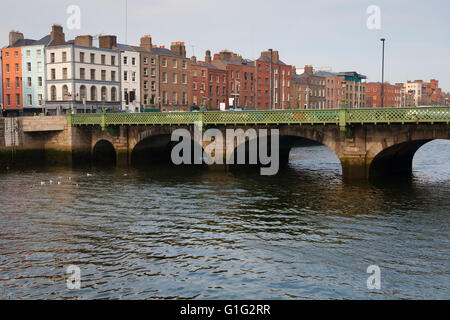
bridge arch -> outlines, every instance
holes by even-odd
[[[425,144],[431,141],[438,139],[450,140],[450,130],[444,127],[436,126],[436,129],[425,128],[419,128],[422,130],[417,130],[401,131],[394,134],[390,137],[380,139],[377,143],[373,143],[371,148],[369,148],[367,154],[368,170],[367,174],[368,178],[374,179],[384,177],[404,175],[408,176],[412,174],[413,159],[416,152]]]
[[[108,165],[115,165],[117,160],[116,150],[111,142],[105,139],[100,139],[100,140],[96,142],[93,148],[92,155],[93,163],[95,164]]]
[[[340,158],[336,149],[337,144],[333,135],[334,131],[331,133],[327,131],[316,130],[310,127],[306,128],[292,127],[288,127],[284,126],[284,127],[279,128],[279,155],[280,167],[286,167],[289,163],[291,149],[297,146],[311,144],[318,144],[327,147],[339,160]],[[228,152],[229,156],[226,163],[233,163],[229,168],[237,168],[236,162],[239,144],[238,145],[235,140],[235,145]],[[256,139],[245,138],[245,156],[246,166],[248,166],[249,160],[249,153],[248,155],[249,146],[253,143],[258,146],[259,135]],[[268,141],[270,141],[272,134],[271,130],[268,130]],[[337,128],[335,133],[339,135],[339,129]],[[256,166],[261,166],[259,162]]]
[[[179,141],[171,141],[171,133],[155,133],[157,134],[144,135],[144,137],[134,143],[131,149],[131,165],[144,165],[158,163],[173,164],[171,157],[172,150]],[[191,164],[195,162],[194,146],[201,149],[203,154],[203,148],[196,143],[192,138],[191,141]]]

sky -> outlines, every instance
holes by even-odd
[[[446,0],[312,0],[308,1],[288,0],[267,1],[263,0],[122,0],[18,0],[12,1],[0,0],[0,47],[8,45],[8,34],[11,29],[20,30],[26,38],[38,39],[50,33],[52,23],[62,24],[68,41],[79,34],[116,34],[119,42],[138,45],[140,36],[150,34],[154,44],[170,47],[171,41],[185,41],[188,56],[196,55],[198,59],[204,60],[205,50],[210,49],[212,53],[225,49],[241,54],[246,58],[257,59],[262,51],[271,48],[279,51],[280,59],[286,63],[300,68],[309,63],[316,69],[324,69],[334,71],[356,71],[367,76],[368,82],[381,80],[381,37],[385,38],[385,80],[393,83],[419,79],[427,81],[432,78],[439,80],[440,87],[445,91],[450,91],[450,20],[448,16],[450,1]],[[366,21],[373,16],[366,11],[371,4],[380,8],[380,29],[369,29]],[[69,29],[71,14],[66,11],[73,5],[80,7],[80,29]]]

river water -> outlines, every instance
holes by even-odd
[[[289,167],[275,176],[259,176],[259,170],[224,172],[156,165],[143,169],[29,168],[0,174],[0,298],[91,299],[115,298],[128,299],[190,298],[203,299],[335,299],[352,298],[357,299],[450,298],[449,270],[450,228],[450,141],[436,140],[425,145],[415,154],[412,178],[372,183],[342,181],[338,158],[324,146],[301,147],[291,150]],[[81,272],[81,286],[79,290],[69,290],[66,285],[68,265],[78,266]],[[367,289],[367,269],[371,264],[380,267],[380,289]]]

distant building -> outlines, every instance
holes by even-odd
[[[290,86],[290,96],[292,97],[290,103],[292,109],[322,109],[326,108],[326,81],[325,77],[315,74],[312,65],[305,65],[304,71],[301,75],[296,74],[292,75],[292,83]]]
[[[139,52],[130,46],[122,44],[117,44],[117,48],[120,52],[120,75],[121,99],[121,110],[130,110],[136,112],[141,111],[141,79],[140,75],[141,71],[140,64],[140,56]]]
[[[326,99],[325,106],[327,108],[341,108],[342,101],[342,97],[343,89],[342,84],[346,78],[337,76],[336,73],[324,71],[319,71],[315,73],[318,76],[325,78],[325,95]]]
[[[255,109],[255,62],[251,60],[242,58],[242,56],[227,50],[222,50],[221,52],[215,54],[211,64],[221,70],[226,71],[227,75],[227,84],[226,88],[227,94],[227,106],[251,109]]]
[[[159,58],[157,54],[151,50],[153,47],[151,35],[146,35],[140,38],[140,46],[131,46],[135,51],[139,53],[140,61],[139,65],[140,65],[140,100],[143,111],[148,110],[159,110],[160,106],[159,83],[160,76],[159,69]]]
[[[402,85],[398,84],[392,85],[394,84],[384,83],[383,94],[383,107],[402,107]],[[376,108],[381,107],[381,90],[382,84],[379,82],[372,82],[366,84],[366,91],[367,107]]]
[[[205,61],[197,61],[196,57],[192,57],[190,62],[191,78],[191,105],[196,106],[204,105],[210,110],[219,110],[221,103],[225,108],[228,104],[227,78],[228,74],[226,70],[222,70],[211,64],[211,54],[209,50],[206,50]]]
[[[159,94],[160,100],[160,111],[166,111],[176,110],[183,111],[189,111],[189,96],[190,92],[189,77],[190,59],[186,58],[186,52],[184,42],[172,42],[170,50],[163,48],[165,47],[152,48],[152,51],[156,53],[158,57],[160,73],[160,90]]]
[[[344,78],[344,81],[341,83],[342,87],[342,98],[341,107],[350,108],[366,108],[366,84],[365,82],[366,76],[358,73],[354,71],[349,72],[340,72],[335,75]]]
[[[50,114],[66,114],[71,110],[75,113],[100,113],[104,107],[107,111],[112,111],[117,108],[120,103],[120,67],[119,54],[116,43],[116,36],[109,35],[99,36],[99,47],[92,47],[92,37],[88,35],[77,36],[74,41],[66,42],[64,34],[61,26],[53,25],[50,43],[46,50],[47,94],[46,111]]]
[[[46,96],[46,83],[45,60],[45,48],[51,40],[49,35],[42,38],[42,39],[21,47],[22,55],[22,74],[23,96],[24,115],[42,112],[45,104]]]
[[[416,106],[420,105],[421,100],[422,96],[422,83],[417,80],[413,82],[409,81],[403,85],[405,85],[403,91],[404,89],[405,94],[413,95],[414,99],[414,106]]]
[[[291,105],[291,86],[293,67],[285,63],[279,59],[279,52],[275,50],[271,51],[265,51],[261,52],[261,56],[255,61],[256,65],[256,73],[257,81],[256,86],[257,94],[256,98],[257,104],[257,109],[288,109]]]

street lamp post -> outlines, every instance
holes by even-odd
[[[382,73],[381,90],[381,108],[385,107],[384,106],[384,54],[385,38],[381,38],[380,41],[382,41]]]
[[[272,94],[272,55],[273,49],[269,49],[270,55],[270,108],[271,110],[273,108],[272,97],[273,99]]]

